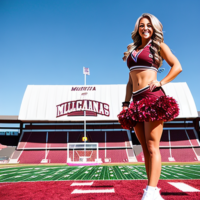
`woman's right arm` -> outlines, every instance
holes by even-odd
[[[131,98],[132,94],[133,85],[132,84],[132,80],[130,75],[129,73],[129,78],[126,88],[125,102],[129,102]],[[128,106],[123,106],[123,109],[128,109]]]

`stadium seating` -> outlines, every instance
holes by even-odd
[[[47,148],[67,148],[67,132],[48,132],[48,139]]]
[[[176,162],[191,162],[198,161],[196,156],[192,148],[182,148],[178,149],[171,149],[172,153],[172,157],[174,158]]]
[[[187,133],[193,146],[199,146],[200,145],[196,136],[195,135],[194,130],[186,130]]]
[[[25,150],[27,151],[22,151],[22,152],[18,160],[19,163],[35,164],[37,164],[41,163],[42,159],[46,158],[45,157],[45,151],[43,150]]]
[[[171,157],[170,154],[170,149],[160,149],[161,158],[162,162],[169,162],[170,161],[169,158]]]
[[[48,153],[47,158],[49,163],[66,163],[67,161],[67,150],[49,150]]]
[[[99,150],[99,157],[101,158],[102,162],[109,162],[113,163],[122,162],[128,162],[128,158],[127,154],[126,149],[108,149],[104,150]]]
[[[163,130],[163,132],[160,143],[160,146],[169,147],[170,144],[169,143],[168,130]]]
[[[200,156],[199,158],[200,152],[198,146],[200,147],[197,137],[195,135],[194,129],[175,129],[169,130],[171,129],[166,130],[166,128],[163,132],[160,143],[160,151],[162,159],[162,162],[167,162],[171,161],[178,162],[192,162],[200,160]],[[141,153],[137,154],[137,158],[138,162],[144,162],[144,156],[142,151]],[[195,148],[192,147],[195,146]]]
[[[67,142],[72,143],[82,143],[83,131],[37,131],[32,131],[28,132],[24,132],[22,137],[19,143],[16,151],[12,154],[11,159],[15,159],[21,163],[40,163],[44,159],[51,163],[67,163]],[[140,145],[134,145],[132,150],[131,142],[128,137],[127,131],[87,131],[88,142],[99,143],[99,158],[104,162],[128,162],[132,159],[132,162],[138,161],[139,162],[144,162],[144,156],[141,148],[136,147]],[[178,162],[189,162],[196,161],[200,160],[200,147],[199,142],[195,134],[194,129],[164,129],[161,139],[160,146],[160,150],[163,162],[175,161]],[[96,154],[91,154],[91,156],[86,156],[88,157],[87,161],[94,161],[96,157]],[[79,162],[81,156],[76,154],[75,152],[74,159]],[[134,160],[136,154],[137,160]]]
[[[24,132],[23,136],[18,146],[18,149],[45,149],[46,147],[46,132]]]
[[[125,131],[108,131],[110,132],[106,132],[106,147],[125,147],[125,142],[129,141],[129,140],[127,136],[127,132]]]
[[[170,135],[171,145],[172,147],[179,146],[191,146],[185,131],[184,129],[182,130],[170,130]]]

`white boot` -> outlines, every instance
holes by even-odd
[[[146,189],[144,189],[144,193],[141,200],[154,200],[154,195],[156,191],[156,186],[155,188],[150,186],[150,188],[148,185]]]
[[[161,197],[160,192],[161,189],[160,188],[156,187],[154,195],[154,200],[165,200]]]

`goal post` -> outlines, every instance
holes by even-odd
[[[99,154],[98,143],[68,143],[67,146],[67,163],[100,163],[102,162],[100,158],[99,160]]]

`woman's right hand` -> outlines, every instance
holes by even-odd
[[[123,106],[123,110],[125,110],[129,108],[127,106]]]

